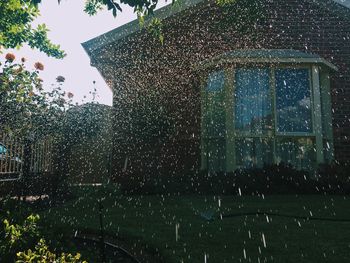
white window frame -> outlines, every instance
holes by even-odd
[[[317,165],[325,162],[324,151],[324,142],[327,141],[330,145],[331,159],[334,155],[333,139],[331,127],[326,128],[328,132],[326,137],[323,132],[321,95],[328,97],[322,102],[330,100],[329,93],[330,88],[329,75],[329,71],[320,65],[316,63],[301,61],[298,63],[294,60],[281,63],[268,63],[260,61],[254,63],[251,61],[241,62],[243,61],[226,64],[222,64],[219,68],[212,65],[203,72],[201,80],[201,101],[204,102],[207,98],[206,85],[210,72],[224,70],[225,74],[224,94],[224,99],[226,132],[225,139],[226,141],[225,172],[233,171],[240,167],[236,164],[235,140],[241,138],[258,138],[271,140],[273,152],[273,163],[278,163],[280,158],[277,156],[276,141],[286,138],[298,139],[299,138],[311,138],[316,149],[315,164],[315,169]],[[235,131],[234,118],[234,95],[236,85],[235,74],[235,69],[243,67],[252,68],[262,67],[263,68],[269,68],[270,84],[272,115],[272,131],[267,134],[254,134]],[[309,72],[312,132],[277,132],[277,120],[275,70],[279,68],[307,68]],[[204,131],[204,115],[206,110],[205,103],[201,103],[201,170],[208,170],[208,159],[206,145],[205,146],[206,135]],[[331,126],[331,120],[330,101],[324,110],[327,112],[327,124]]]

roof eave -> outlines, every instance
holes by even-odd
[[[119,27],[114,29],[99,36],[89,40],[81,44],[89,56],[96,50],[102,47],[122,39],[131,34],[138,32],[141,28],[138,20],[136,19]],[[154,12],[154,16],[160,19],[164,19],[170,17],[179,13],[191,7],[193,7],[199,4],[206,4],[212,1],[210,0],[186,0],[181,2],[181,4],[175,6],[170,4],[163,7],[159,9]],[[152,18],[150,17],[148,21]]]

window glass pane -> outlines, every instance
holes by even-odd
[[[236,153],[236,165],[246,168],[257,167],[262,167],[266,164],[271,164],[273,161],[273,150],[271,141],[267,139],[261,138],[244,138],[240,139],[236,139],[235,147]]]
[[[226,157],[225,159],[226,154],[225,153],[226,149],[225,144],[225,140],[223,139],[208,139],[207,142],[207,162],[208,171],[225,171],[225,163]]]
[[[225,148],[225,133],[226,135],[225,126],[225,118],[224,95],[224,90],[225,76],[224,71],[218,71],[210,74],[208,80],[207,87],[206,85],[205,111],[203,115],[204,117],[204,134],[205,136],[204,141],[205,145],[204,149],[205,149],[204,155],[206,156],[206,166],[209,171],[225,171]]]
[[[277,132],[312,132],[311,109],[311,98],[309,76],[309,70],[304,68],[302,69],[276,69],[276,96],[277,118]]]
[[[206,111],[204,116],[205,118],[204,122],[205,122],[206,135],[210,137],[223,137],[225,134],[225,116],[224,97],[224,93],[223,89],[224,85],[224,71],[219,71],[213,73],[209,75],[208,85],[207,86]]]
[[[236,84],[234,98],[235,96],[235,129],[239,131],[254,134],[265,134],[267,131],[272,130],[271,97],[269,86],[269,69],[250,68],[248,69],[236,69]]]
[[[220,71],[212,72],[209,76],[208,80],[207,89],[208,92],[217,92],[222,90],[223,89],[225,77],[224,76],[224,71],[222,70]]]
[[[276,143],[277,164],[282,162],[290,164],[294,167],[298,169],[309,170],[313,169],[316,162],[316,151],[315,147],[314,142],[311,138],[296,138],[294,139],[287,138],[283,139],[278,139]]]

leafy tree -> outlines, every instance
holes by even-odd
[[[107,130],[110,124],[111,112],[111,107],[106,105],[102,105],[95,102],[87,103],[81,105],[72,107],[66,111],[63,121],[63,129],[62,131],[65,135],[65,144],[68,146],[73,145],[80,142],[85,141],[96,136],[103,130]]]
[[[52,43],[48,38],[47,34],[49,30],[45,24],[41,24],[34,28],[31,26],[32,22],[40,15],[39,4],[43,1],[39,0],[5,0],[0,2],[0,54],[2,48],[19,48],[24,44],[28,44],[32,48],[40,50],[50,56],[57,58],[63,58],[65,55],[64,51],[60,49],[60,46]],[[113,15],[116,16],[118,11],[123,11],[119,3],[128,5],[134,9],[141,21],[144,21],[144,17],[152,14],[158,3],[158,0],[120,0],[120,3],[113,0],[86,0],[84,11],[91,16],[95,14],[104,7],[112,11]],[[162,40],[161,30],[159,29],[160,21],[154,18],[149,24],[149,31],[155,36]]]
[[[45,24],[41,24],[34,28],[30,25],[40,14],[37,0],[5,0],[0,2],[0,48],[16,48],[21,47],[25,42],[32,48],[34,48],[46,53],[49,56],[59,58],[63,58],[65,54],[60,48],[59,45],[54,44],[49,40],[47,35],[48,29]]]
[[[61,50],[59,45],[55,45],[49,40],[47,34],[49,30],[45,24],[40,24],[34,29],[31,24],[40,15],[39,4],[42,0],[5,0],[0,2],[0,53],[2,48],[18,48],[26,43],[32,48],[40,50],[50,56],[58,58],[63,58],[66,54]],[[122,11],[120,4],[113,0],[86,0],[84,11],[91,16],[95,14],[104,7],[112,11],[113,15],[116,16],[118,11]],[[140,18],[140,22],[144,16],[151,15],[156,7],[159,0],[122,0],[119,2],[128,5],[133,8]],[[159,25],[159,21],[155,20],[150,23],[150,31],[158,37],[160,31],[157,29]]]

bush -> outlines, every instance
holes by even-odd
[[[19,263],[26,262],[35,262],[42,263],[46,262],[69,263],[86,263],[86,261],[81,260],[81,255],[78,253],[75,255],[64,253],[57,255],[49,250],[44,239],[40,237],[41,235],[38,227],[39,215],[29,215],[21,225],[11,223],[8,219],[3,219],[4,228],[0,232],[0,257],[3,262],[15,262]]]
[[[247,194],[251,195],[268,194],[350,194],[350,163],[334,163],[327,165],[321,165],[318,170],[314,172],[297,170],[290,165],[282,163],[278,165],[269,165],[262,168],[241,169],[231,173],[200,171],[185,175],[179,175],[175,173],[163,174],[125,174],[116,179],[121,187],[121,191],[125,194],[190,194],[194,193],[199,194]]]
[[[0,246],[0,254],[2,259],[6,262],[12,262],[16,255],[16,252],[28,248],[26,247],[31,247],[35,245],[36,241],[39,237],[39,231],[38,233],[37,222],[40,216],[36,215],[29,215],[24,221],[23,225],[11,224],[8,219],[3,220],[4,228],[2,232],[0,232],[1,237]]]
[[[44,239],[40,239],[40,240],[36,246],[35,245],[35,250],[28,249],[28,251],[24,252],[20,252],[16,253],[17,257],[16,263],[29,262],[45,263],[49,262],[62,263],[87,263],[86,261],[82,261],[81,259],[81,255],[78,253],[75,255],[63,253],[62,254],[58,256],[55,254],[49,251],[48,247]]]
[[[289,165],[283,164],[278,165],[272,165],[261,168],[238,170],[230,173],[201,171],[186,175],[168,174],[139,174],[125,175],[116,179],[121,186],[121,191],[125,194],[189,194],[193,193],[202,194],[278,194],[311,193],[315,193],[316,189],[315,180],[311,179],[309,172],[296,170]]]
[[[334,162],[327,165],[321,165],[318,170],[317,177],[318,187],[319,191],[332,194],[350,194],[350,162],[344,162],[340,163],[338,162]]]
[[[260,169],[252,169],[236,171],[236,188],[245,194],[292,194],[301,193],[306,194],[315,192],[315,182],[311,178],[309,172],[297,170],[290,165],[282,163],[278,165],[270,165]]]

